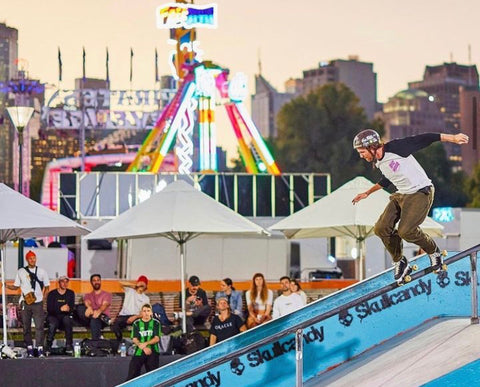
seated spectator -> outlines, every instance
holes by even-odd
[[[211,308],[205,291],[200,288],[200,281],[198,276],[193,275],[189,279],[185,297],[186,307],[186,320],[187,332],[191,332],[195,329],[195,325],[203,325],[206,321],[210,314]]]
[[[305,292],[302,289],[299,283],[296,279],[291,279],[290,281],[290,285],[292,293],[296,293],[296,294],[300,295],[305,305],[307,304],[307,296]]]
[[[142,306],[146,304],[150,304],[150,298],[145,294],[148,284],[148,279],[145,275],[140,275],[135,284],[125,281],[118,281],[125,291],[125,296],[122,308],[118,315],[115,319],[112,326],[112,330],[115,334],[117,341],[121,342],[123,338],[122,331],[127,325],[131,325],[136,319],[141,318],[142,314],[141,315]]]
[[[238,315],[231,313],[228,299],[224,297],[221,297],[216,300],[218,314],[214,318],[210,330],[210,340],[209,345],[211,346],[217,343],[234,336],[239,333],[245,331],[246,327],[242,319]]]
[[[247,328],[252,328],[272,319],[271,314],[273,299],[273,293],[267,286],[263,274],[257,272],[253,277],[250,289],[246,293],[246,299],[248,311]]]
[[[215,298],[217,302],[221,298],[226,298],[230,307],[230,311],[234,314],[238,315],[243,319],[243,311],[242,291],[236,291],[230,278],[224,278],[220,283],[221,291],[217,292]]]
[[[73,355],[73,313],[75,305],[75,294],[72,290],[68,289],[69,282],[69,278],[65,276],[58,277],[58,287],[49,292],[47,298],[47,316],[48,330],[45,353],[46,353],[47,357],[50,353],[57,329],[62,329],[65,331],[66,345],[65,350],[68,355]]]
[[[294,311],[300,308],[305,305],[300,295],[291,292],[291,287],[290,278],[286,276],[280,277],[280,283],[282,294],[275,299],[273,306],[273,319],[278,318]]]
[[[142,367],[144,364],[147,373],[159,367],[159,358],[160,350],[159,345],[160,337],[162,334],[160,324],[158,320],[152,318],[152,307],[148,304],[144,304],[141,309],[141,318],[134,321],[131,335],[133,343],[136,347],[130,362],[127,380],[133,379],[140,375]]]
[[[77,307],[77,313],[80,320],[83,324],[90,327],[92,339],[97,340],[101,338],[101,331],[105,326],[110,325],[110,307],[112,300],[112,294],[108,292],[101,290],[101,274],[91,274],[90,281],[93,291],[84,295],[84,304]]]

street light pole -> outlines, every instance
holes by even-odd
[[[18,179],[18,192],[23,194],[23,147],[24,137],[23,133],[24,129],[27,125],[33,114],[35,108],[24,106],[17,106],[13,107],[9,107],[6,109],[11,120],[18,133],[19,162],[19,166],[18,170],[19,174]],[[18,268],[23,267],[23,239],[19,237],[18,250]]]

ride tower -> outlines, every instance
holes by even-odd
[[[215,4],[199,6],[178,1],[157,7],[157,27],[170,30],[170,41],[176,48],[170,52],[169,61],[173,75],[177,82],[177,92],[169,104],[164,108],[151,132],[147,136],[133,161],[126,170],[131,172],[142,171],[158,173],[167,154],[174,150],[178,173],[187,174],[194,172],[194,150],[198,148],[198,172],[218,172],[215,111],[216,105],[223,105],[225,109],[238,143],[240,155],[249,174],[266,173],[279,176],[280,171],[272,155],[246,109],[243,102],[247,96],[247,77],[240,73],[229,78],[229,70],[213,63],[202,59],[202,52],[196,39],[196,27],[209,28],[217,28],[217,8]]]

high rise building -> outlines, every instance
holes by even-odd
[[[273,138],[278,135],[276,117],[281,107],[295,97],[296,93],[283,93],[279,92],[260,74],[255,76],[255,87],[256,93],[252,97],[252,118],[255,124],[264,138]]]
[[[453,134],[460,132],[460,108],[459,99],[460,87],[478,87],[479,78],[477,69],[475,65],[461,65],[454,62],[435,66],[426,66],[422,81],[409,82],[409,88],[418,89],[425,91],[433,98],[444,118],[445,126],[444,131]],[[449,143],[444,145],[449,158],[457,169],[461,167],[461,146]]]
[[[340,82],[344,84],[352,90],[356,94],[360,101],[360,105],[364,108],[366,115],[369,120],[373,119],[374,115],[377,110],[377,79],[376,74],[373,70],[373,64],[359,61],[357,56],[350,56],[348,60],[338,59],[327,62],[320,62],[318,68],[303,71],[303,77],[302,94],[307,94],[325,84],[333,82]]]
[[[13,79],[17,73],[18,43],[18,30],[14,28],[9,27],[4,23],[0,23],[0,115],[0,181],[4,182],[9,185],[13,186],[13,155],[15,130],[10,123],[6,110],[8,99],[9,90],[7,85],[9,80]]]
[[[383,106],[383,112],[378,114],[385,124],[385,133],[384,138],[388,141],[392,139],[399,138],[429,132],[437,132],[439,133],[444,131],[444,121],[443,116],[438,107],[433,100],[425,91],[413,89],[408,89],[399,92],[389,99]]]
[[[469,144],[461,146],[462,164],[462,169],[469,175],[471,175],[475,167],[480,161],[480,91],[478,87],[470,86],[472,87],[460,87],[459,99],[460,111],[460,125],[462,132],[468,135],[470,140]]]

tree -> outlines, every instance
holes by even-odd
[[[328,83],[308,95],[296,98],[283,106],[277,116],[278,126],[278,136],[274,141],[275,156],[282,172],[307,172],[330,173],[332,177],[332,189],[336,188],[358,175],[364,175],[372,180],[372,167],[359,158],[358,154],[352,147],[352,141],[354,137],[360,130],[370,127],[363,109],[359,104],[359,100],[353,92],[346,86],[340,83]],[[374,129],[378,129],[382,132],[379,121],[375,123]]]
[[[466,193],[468,197],[468,202],[467,207],[480,208],[480,163],[475,166],[475,167],[471,176],[465,179],[464,184],[464,188]]]

